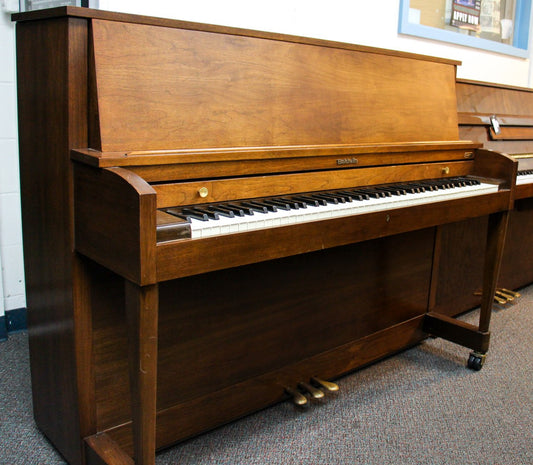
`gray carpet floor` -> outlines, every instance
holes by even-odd
[[[479,373],[464,368],[469,350],[439,339],[430,339],[413,348],[340,379],[341,392],[302,410],[295,409],[288,401],[159,453],[156,464],[205,465],[323,464],[332,465],[364,464],[477,465],[533,465],[533,286],[524,289],[518,302],[493,312],[491,348],[484,367]],[[65,463],[39,432],[32,419],[27,333],[10,334],[9,340],[0,344],[0,465],[59,465]],[[464,317],[467,321],[476,321],[477,310]]]

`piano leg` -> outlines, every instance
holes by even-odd
[[[469,348],[473,349],[466,366],[475,370],[480,370],[482,366],[489,347],[490,334],[489,330],[493,301],[496,289],[503,252],[508,221],[508,212],[499,212],[490,215],[489,219],[483,276],[483,292],[478,326],[460,321],[446,315],[430,312],[425,315],[424,322],[424,331],[430,334],[450,341]]]
[[[157,374],[158,316],[158,285],[151,285],[142,287],[125,280],[126,309],[129,329],[130,373],[130,381],[132,401],[132,424],[134,448],[134,461],[136,465],[155,465],[156,404]]]
[[[493,302],[498,280],[500,267],[503,255],[507,227],[509,214],[507,212],[496,213],[489,216],[488,233],[483,276],[483,288],[479,326],[479,331],[485,332],[489,330],[490,321]]]

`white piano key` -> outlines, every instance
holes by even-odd
[[[365,200],[353,200],[349,202],[316,206],[287,210],[279,209],[275,212],[260,213],[255,211],[253,215],[238,216],[231,218],[221,216],[216,220],[212,219],[207,221],[191,219],[191,238],[200,238],[270,228],[315,221],[395,209],[467,197],[474,195],[482,195],[498,191],[498,185],[485,183],[475,185],[404,194],[387,197],[373,198]]]
[[[533,174],[529,174],[527,175],[518,175],[516,179],[516,183],[517,185],[533,183]]]

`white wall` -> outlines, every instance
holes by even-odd
[[[0,316],[4,316],[4,311],[26,307],[25,296],[22,245],[18,156],[15,71],[15,57],[14,26],[8,14],[1,12],[0,17],[0,262],[2,267],[0,291],[3,287],[3,297],[0,304]]]
[[[515,58],[489,52],[404,36],[398,35],[399,0],[385,0],[372,2],[359,0],[274,0],[263,2],[248,0],[196,0],[192,1],[160,0],[99,0],[99,7],[106,10],[126,12],[283,33],[372,46],[460,60],[463,64],[458,70],[458,77],[526,87],[533,83],[533,72],[528,59]],[[0,25],[0,261],[3,265],[2,272],[4,298],[0,306],[0,316],[7,310],[25,307],[18,173],[15,90],[14,27],[7,14],[1,12]]]
[[[199,0],[191,1],[157,0],[149,2],[142,0],[98,0],[101,9],[164,17],[290,34],[358,44],[454,59],[464,62],[458,70],[458,77],[495,82],[525,87],[529,86],[530,64],[529,60],[511,57],[461,46],[456,46],[425,39],[420,39],[398,34],[399,0],[364,1],[357,0],[271,0],[264,2],[245,0]]]

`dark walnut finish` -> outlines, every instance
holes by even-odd
[[[533,170],[533,90],[477,81],[458,80],[456,85],[460,137],[480,142],[489,149],[508,154],[518,161],[518,170]],[[480,271],[483,265],[483,244],[478,241],[479,234],[487,229],[487,217],[440,226],[438,233],[440,248],[438,269],[439,277],[432,297],[435,310],[453,315],[477,306],[480,302],[479,292],[481,288]],[[509,225],[498,286],[507,289],[517,289],[533,282],[533,184],[516,185],[514,209],[509,213]],[[498,122],[500,133],[496,134],[491,120],[494,116]],[[462,257],[470,257],[466,262]]]
[[[286,390],[315,377],[330,380],[412,345],[430,335],[441,336],[482,353],[488,350],[490,312],[516,173],[516,161],[458,137],[455,86],[456,62],[340,43],[183,22],[66,7],[14,16],[17,21],[22,185],[34,404],[37,423],[71,465],[154,465],[157,450],[288,398]],[[159,231],[174,224],[163,208],[452,177],[472,176],[497,186],[492,193],[359,215],[197,239],[160,240]],[[464,324],[430,310],[436,287],[435,244],[442,240],[440,225],[490,216],[491,221],[480,236],[487,237],[484,271],[478,279],[485,293],[479,326]]]

